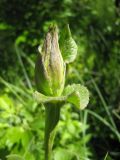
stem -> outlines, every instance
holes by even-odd
[[[56,104],[52,104],[52,106],[49,104],[47,104],[45,108],[46,119],[45,120],[45,160],[52,160],[52,149],[55,135],[56,131],[55,128],[59,120],[60,114],[60,108],[59,104],[58,107]]]

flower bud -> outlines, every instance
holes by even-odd
[[[64,87],[65,77],[65,65],[59,48],[58,39],[58,35],[57,26],[56,28],[55,26],[50,29],[45,38],[43,46],[40,53],[38,55],[35,67],[35,78],[37,90],[42,93],[49,96],[57,96],[61,95],[62,92]]]

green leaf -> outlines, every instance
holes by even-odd
[[[21,139],[24,132],[24,129],[22,127],[14,126],[15,127],[10,127],[7,131],[6,136],[7,140],[7,144],[10,148],[13,144],[18,143],[19,143]]]
[[[40,103],[46,103],[50,102],[52,103],[65,101],[69,102],[73,104],[79,109],[84,109],[87,105],[89,101],[89,93],[86,87],[83,86],[79,84],[72,84],[74,85],[69,85],[65,88],[62,96],[58,97],[52,97],[46,96],[36,91],[34,94],[35,99]]]
[[[18,155],[14,154],[10,155],[8,155],[7,158],[7,160],[26,160],[24,158]]]
[[[66,149],[62,149],[58,148],[55,153],[54,155],[54,159],[57,160],[71,160],[75,157],[76,159],[75,155]]]
[[[64,96],[56,97],[46,96],[41,93],[37,91],[35,91],[34,95],[33,95],[35,99],[35,101],[36,99],[38,103],[45,103],[52,102],[50,103],[54,102],[52,103],[56,102],[65,101],[66,99],[66,97]]]
[[[69,63],[74,61],[77,55],[77,50],[78,48],[76,43],[72,37],[70,30],[69,25],[65,26],[65,27],[62,31],[61,30],[59,43],[60,45],[60,49],[65,63]]]
[[[112,158],[108,155],[108,151],[107,154],[105,156],[104,160],[112,160]]]
[[[65,89],[63,95],[67,95],[67,101],[73,104],[79,109],[84,109],[87,105],[89,101],[89,93],[88,89],[84,86],[79,84],[74,84],[72,85],[68,85]]]

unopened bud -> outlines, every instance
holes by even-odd
[[[35,78],[37,89],[40,92],[46,95],[53,96],[57,96],[61,95],[62,92],[64,87],[65,77],[65,65],[59,48],[58,39],[58,34],[57,27],[53,26],[47,34],[45,38],[43,46],[40,53],[38,55],[35,67]]]

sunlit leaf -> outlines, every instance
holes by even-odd
[[[87,105],[89,101],[89,92],[85,86],[78,84],[72,84],[74,85],[69,85],[65,88],[64,92],[65,96],[67,93],[67,101],[73,103],[76,107],[80,109],[84,109]]]
[[[24,158],[18,155],[14,154],[10,155],[8,155],[7,158],[7,160],[26,160]]]
[[[73,38],[72,37],[71,32],[68,24],[61,32],[60,39],[60,49],[65,63],[69,63],[74,61],[77,55],[77,45]]]
[[[73,157],[75,157],[75,155],[67,150],[65,149],[57,149],[55,153],[54,158],[56,160],[72,160]],[[76,160],[77,160],[77,159],[76,158]]]

